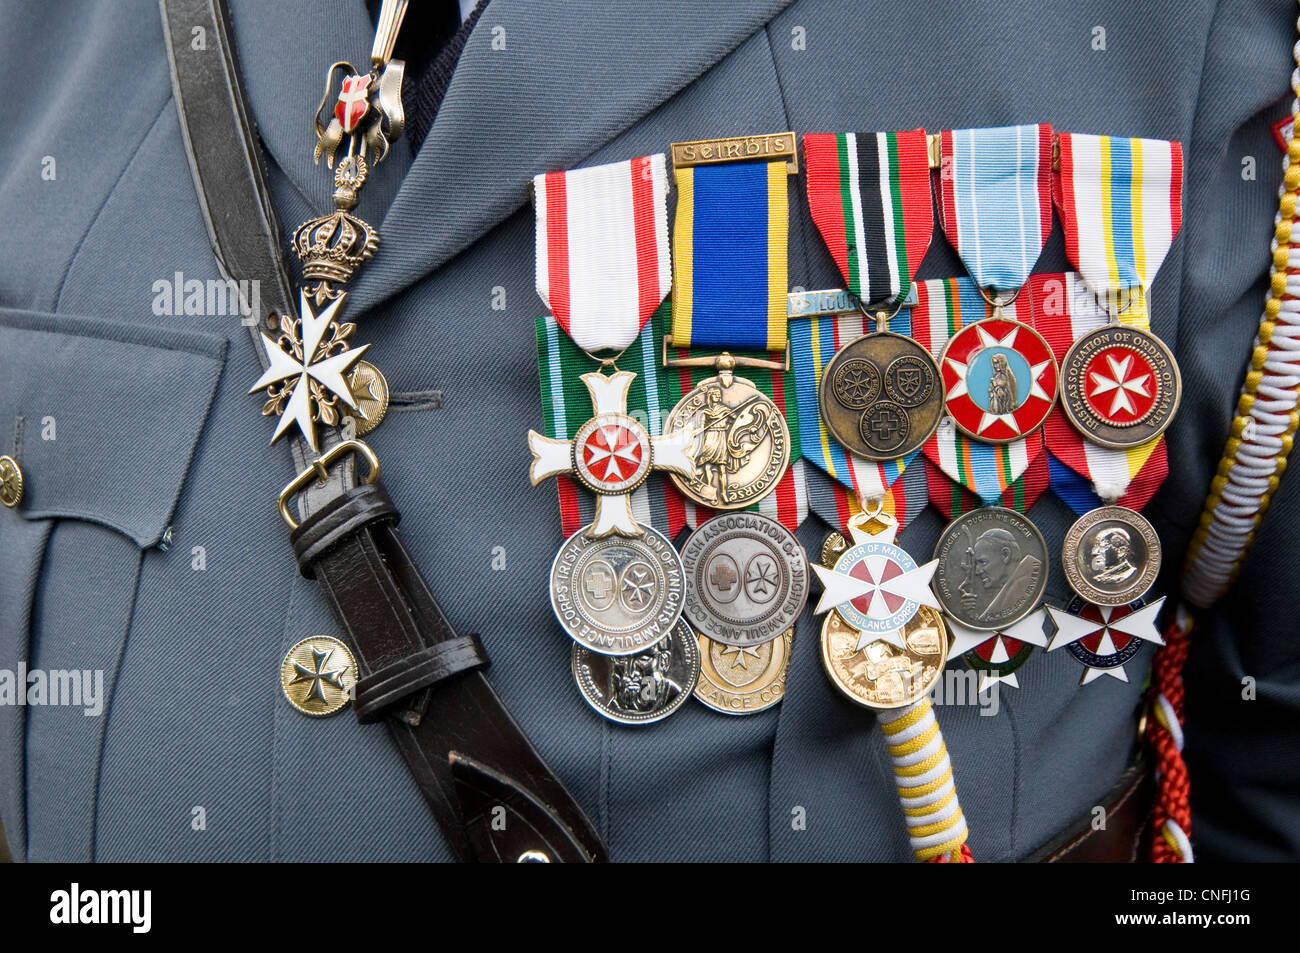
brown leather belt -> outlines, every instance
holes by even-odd
[[[1095,809],[1077,823],[1026,858],[1024,862],[1061,863],[1134,863],[1144,858],[1155,788],[1150,753],[1143,744],[1136,757],[1098,806],[1103,808],[1104,827],[1094,827],[1098,820]]]
[[[317,481],[302,481],[301,522],[290,536],[304,576],[316,579],[342,632],[358,654],[362,675],[356,686],[355,711],[361,722],[385,721],[456,858],[493,862],[606,860],[605,849],[591,821],[534,749],[484,677],[488,659],[476,636],[460,637],[453,630],[397,534],[398,511],[378,482],[355,486],[354,468],[338,433],[331,430],[326,440],[344,458]],[[223,0],[161,0],[174,93],[196,189],[219,265],[227,278],[258,281],[267,312],[256,317],[263,326],[269,314],[295,314],[278,226],[266,185],[260,144],[245,112],[238,67]],[[299,442],[291,444],[298,469],[303,470],[314,456]],[[207,31],[207,49],[192,51],[191,37],[198,26]],[[258,355],[258,327],[251,327]]]

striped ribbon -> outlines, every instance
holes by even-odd
[[[1163,436],[1140,446],[1120,450],[1102,447],[1087,440],[1070,423],[1059,405],[1054,407],[1043,428],[1044,437],[1048,448],[1061,462],[1091,481],[1093,494],[1100,499],[1117,499],[1128,496],[1133,483],[1163,442]],[[1109,315],[1079,274],[1067,273],[1033,275],[1025,292],[1032,300],[1038,330],[1048,342],[1059,362],[1078,337],[1107,323]],[[1149,332],[1149,315],[1141,295],[1134,305],[1120,314],[1120,322]],[[1148,481],[1158,471],[1146,473]]]
[[[549,316],[540,316],[535,322],[539,361],[539,375],[546,437],[567,440],[594,414],[590,396],[579,376],[599,367],[573,340],[561,333],[557,320]],[[664,416],[659,389],[659,357],[656,346],[666,305],[652,322],[647,323],[619,360],[621,369],[638,372],[629,390],[628,404],[631,416],[638,417],[652,435],[661,433]],[[664,477],[654,474],[631,494],[632,512],[639,523],[657,528],[672,540],[688,523],[679,499],[668,495]],[[566,538],[594,519],[595,497],[572,479],[563,475],[556,477],[563,533]]]
[[[959,483],[953,481],[941,470],[927,459],[923,467],[913,468],[923,470],[926,476],[929,500],[947,519],[952,520],[986,504]],[[1026,514],[1047,488],[1051,475],[1048,453],[1039,453],[1020,477],[1009,485],[994,503]]]
[[[1044,446],[1041,430],[1006,444],[993,445],[973,440],[958,431],[946,417],[922,449],[923,453],[947,475],[988,503],[998,501],[1008,487],[1015,482],[1042,451]],[[980,294],[974,282],[968,278],[949,278],[916,282],[917,304],[911,315],[912,336],[938,359],[948,339],[964,326],[991,316],[993,311]],[[1001,309],[1002,316],[1031,326],[1035,324],[1031,300],[1023,295]]]
[[[589,168],[541,174],[533,179],[536,223],[536,289],[563,329],[586,351],[620,350],[630,345],[672,287],[667,227],[667,177],[663,153]]]
[[[590,397],[579,376],[599,366],[559,329],[557,321],[548,315],[535,319],[545,436],[567,440],[593,413]],[[619,360],[620,368],[638,373],[629,390],[629,414],[640,419],[651,434],[661,433],[664,419],[684,394],[715,371],[708,368],[661,368],[658,345],[669,319],[666,304],[658,310]],[[630,495],[636,520],[657,529],[673,540],[685,528],[692,528],[714,513],[682,496],[669,481],[655,473]],[[747,509],[766,514],[794,530],[801,524],[809,509],[803,464],[796,459],[771,494]],[[744,374],[788,416],[794,458],[798,452],[798,416],[794,411],[793,375],[771,370],[746,368]],[[560,502],[562,528],[566,538],[594,518],[595,498],[572,478],[561,476],[555,478]]]
[[[806,477],[807,473],[804,460],[797,460],[790,465],[774,490],[757,503],[745,508],[749,511],[758,512],[780,522],[793,532],[807,516],[810,509],[810,492]],[[669,481],[663,481],[664,494],[668,499],[668,514],[676,514],[679,510],[683,515],[684,525],[692,529],[714,516],[717,512],[686,497]]]
[[[950,759],[929,698],[924,697],[896,713],[881,713],[880,725],[888,746],[900,802],[905,816],[912,848],[919,861],[970,862],[971,856],[965,845],[968,831],[958,798]]]
[[[1051,488],[1056,496],[1081,515],[1103,505],[1104,501],[1096,493],[1091,482],[1056,457],[1049,449],[1048,458]],[[1138,511],[1144,508],[1168,474],[1168,457],[1166,445],[1161,441],[1142,468],[1129,484],[1126,493],[1115,501],[1119,505]]]
[[[830,526],[847,535],[849,519],[862,511],[857,497],[842,484],[830,478],[815,467],[806,467],[807,496],[809,509]],[[918,465],[906,470],[890,487],[883,500],[883,511],[894,517],[900,531],[926,508],[928,497],[928,488],[924,467]]]
[[[677,274],[673,289],[672,333],[674,345],[774,351],[786,349],[787,323],[789,205],[786,161],[677,167],[675,171],[678,198],[672,245]]]
[[[975,280],[982,288],[1010,291],[1023,286],[1040,254],[1051,228],[1051,178],[1052,127],[1046,123],[995,128],[948,130],[941,132],[941,218],[946,236]]]
[[[1133,294],[1138,292],[1140,304],[1179,230],[1182,216],[1183,157],[1180,143],[1163,140],[1063,133],[1059,134],[1060,167],[1054,181],[1054,198],[1063,224],[1067,256],[1096,295],[1117,311],[1124,310]]]
[[[800,435],[801,417],[797,410],[798,403],[794,373],[764,368],[738,367],[735,374],[752,382],[759,391],[771,399],[785,418],[791,437],[791,466],[771,493],[746,509],[762,513],[778,520],[793,531],[806,517],[808,509],[806,485],[800,458]],[[717,372],[713,367],[678,367],[658,368],[656,377],[658,398],[663,418],[687,394],[703,381],[716,376]],[[671,482],[666,482],[666,491],[674,507],[679,503],[684,509],[686,524],[692,528],[714,513],[711,509],[695,503],[677,491]],[[674,346],[670,350],[670,357],[684,358],[690,353],[686,347],[680,347],[674,334]],[[652,323],[662,334],[663,312],[656,314]]]
[[[884,496],[916,454],[895,460],[880,462],[869,461],[849,453],[829,432],[820,416],[818,389],[823,370],[842,346],[874,330],[874,323],[859,312],[837,316],[797,319],[790,324],[790,346],[798,409],[801,454],[808,460],[834,480],[849,488],[860,500]],[[911,315],[903,310],[890,321],[890,330],[900,334],[909,334],[911,326]]]
[[[869,307],[891,310],[906,298],[918,268],[930,244],[934,226],[927,142],[925,129],[900,132],[809,134],[804,136],[808,198],[811,214],[850,291]]]

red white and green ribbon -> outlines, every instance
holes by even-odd
[[[960,433],[946,417],[921,451],[954,481],[965,487],[987,503],[998,501],[1007,488],[1019,478],[1042,451],[1044,445],[1041,431],[1036,431],[1021,439],[997,445],[973,440]],[[980,294],[974,282],[967,278],[949,278],[916,282],[917,302],[911,313],[911,335],[938,360],[948,339],[964,326],[993,315],[993,309]],[[1034,326],[1033,308],[1028,298],[1019,298],[1001,309],[1001,317]]]
[[[1183,159],[1180,142],[1162,140],[1063,133],[1059,135],[1059,171],[1055,177],[1054,195],[1064,230],[1067,256],[1097,297],[1122,316],[1135,294],[1140,304],[1179,230],[1182,216]]]
[[[850,291],[870,308],[892,309],[906,298],[917,270],[929,246],[934,226],[927,142],[925,129],[897,132],[807,134],[804,138],[808,198],[811,214]]]
[[[1116,500],[1128,496],[1131,486],[1163,441],[1163,437],[1139,446],[1121,450],[1102,447],[1087,440],[1071,425],[1058,404],[1042,428],[1048,449],[1061,462],[1091,482],[1093,495],[1103,500]],[[1059,362],[1077,338],[1106,324],[1109,318],[1105,308],[1077,273],[1033,275],[1025,294],[1033,303],[1038,330],[1048,342]],[[1131,310],[1120,318],[1144,330],[1150,329],[1145,309]],[[1067,503],[1082,502],[1082,498],[1074,493]],[[1155,470],[1145,475],[1149,482]]]
[[[544,416],[544,436],[568,441],[593,414],[591,398],[580,376],[600,366],[560,330],[558,323],[552,316],[541,316],[535,321],[539,363],[539,378]],[[643,423],[651,434],[661,433],[663,415],[658,389],[659,365],[655,322],[649,322],[619,360],[620,369],[638,372],[629,389],[628,404],[634,417],[644,415]],[[633,513],[639,524],[650,525],[673,538],[687,525],[685,512],[665,494],[666,479],[655,473],[630,495]],[[595,518],[595,497],[569,476],[556,476],[563,534],[566,538]]]
[[[554,318],[544,315],[536,320],[540,382],[546,437],[568,440],[593,413],[589,394],[580,376],[599,365],[562,332]],[[628,405],[651,434],[659,434],[672,407],[699,382],[716,374],[712,368],[662,368],[658,347],[670,319],[666,302],[654,315],[618,361],[620,369],[637,372],[629,392]],[[799,434],[795,410],[793,374],[761,368],[746,368],[742,373],[786,415],[791,435],[792,464],[774,491],[748,509],[764,513],[794,530],[801,524],[809,509],[803,463],[798,460]],[[678,492],[669,479],[655,473],[630,495],[636,521],[653,527],[671,538],[712,516],[714,511],[696,504]],[[594,497],[570,477],[556,477],[563,532],[566,537],[591,521],[595,512]]]
[[[929,500],[946,519],[953,520],[981,506],[995,504],[1027,513],[1048,487],[1050,478],[1049,453],[1039,453],[1019,477],[1008,486],[997,500],[987,501],[982,500],[959,483],[953,481],[937,466],[928,460],[914,468],[924,471],[928,486]]]
[[[1040,255],[1052,225],[1051,175],[1052,129],[1047,123],[993,128],[946,130],[941,133],[940,197],[941,217],[946,237],[981,288],[1007,292],[1023,286]]]
[[[839,349],[874,329],[874,322],[858,311],[843,315],[795,319],[790,322],[791,359],[797,397],[801,453],[803,457],[831,478],[846,487],[861,500],[883,497],[903,472],[915,453],[899,459],[881,462],[868,461],[849,452],[831,435],[820,417],[818,387],[824,369]],[[890,325],[891,331],[902,334],[909,333],[911,317],[904,311],[895,316]]]
[[[541,174],[533,178],[536,219],[536,289],[558,323],[585,351],[621,350],[631,344],[672,288],[666,201],[668,186],[663,153],[588,168]]]

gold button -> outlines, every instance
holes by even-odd
[[[354,419],[357,436],[367,435],[377,427],[385,415],[389,405],[389,388],[386,379],[376,366],[364,360],[356,364],[349,381],[349,387],[357,406],[357,410],[348,414]]]
[[[23,494],[23,474],[16,460],[11,455],[0,455],[0,503],[9,508],[16,508],[21,501]]]
[[[325,717],[336,713],[348,705],[358,677],[355,660],[350,650],[341,640],[328,636],[318,635],[299,641],[288,651],[282,663],[281,678],[282,689],[291,706],[304,714],[315,717]]]

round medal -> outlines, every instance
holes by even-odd
[[[870,460],[881,461],[899,458],[919,449],[936,429],[943,412],[937,365],[927,350],[909,337],[883,331],[868,334],[842,347],[825,367],[819,388],[821,415],[832,435],[852,453]]]
[[[763,711],[779,703],[784,696],[789,661],[795,632],[791,628],[779,638],[754,646],[731,646],[699,635],[699,651],[701,658],[701,671],[694,693],[697,700],[713,710],[732,715],[745,715]]]
[[[1009,318],[993,317],[965,326],[949,340],[939,360],[945,408],[957,427],[965,434],[984,443],[1005,443],[1020,439],[1042,426],[1048,415],[1057,394],[1058,367],[1048,343],[1034,328]]]
[[[934,591],[944,610],[958,622],[971,629],[986,631],[1002,629],[1025,617],[1037,606],[1044,593],[1048,577],[1047,548],[1041,533],[1028,518],[1013,510],[1001,507],[981,507],[967,513],[950,523],[941,534],[935,549],[935,558],[940,562],[934,578]]]
[[[821,654],[823,666],[831,683],[853,702],[872,709],[894,709],[916,702],[930,691],[941,676],[947,658],[948,640],[940,613],[926,606],[921,606],[903,630],[904,649],[882,639],[871,642],[859,649],[860,633],[835,610],[828,612],[823,622],[821,636]]]
[[[696,628],[711,639],[731,646],[754,646],[777,638],[794,625],[808,600],[809,572],[806,557],[796,537],[779,522],[755,512],[719,515],[699,525],[683,546],[682,557],[686,580],[685,613]]]
[[[582,695],[595,711],[612,721],[629,725],[648,724],[662,720],[678,710],[692,694],[700,673],[701,658],[695,636],[686,623],[679,620],[672,632],[651,646],[635,654],[614,657],[593,652],[576,643],[572,646],[571,671]]]
[[[1062,408],[1069,422],[1089,441],[1109,448],[1122,449],[1147,443],[1163,433],[1173,419],[1180,400],[1181,376],[1171,351],[1156,336],[1135,327],[1109,323],[1078,338],[1064,356],[1061,367]]]
[[[620,413],[608,413],[595,416],[584,423],[575,434],[573,441],[573,470],[583,483],[594,492],[606,495],[624,495],[630,493],[645,480],[651,470],[652,446],[649,433],[634,417]]]
[[[726,361],[719,360],[719,374],[702,382],[682,398],[666,419],[664,435],[687,431],[694,434],[695,475],[691,478],[675,472],[670,476],[679,490],[693,501],[718,510],[742,509],[760,500],[773,491],[788,467],[791,453],[791,439],[786,421],[776,404],[748,380],[734,375]]]
[[[1155,582],[1161,565],[1161,546],[1154,528],[1143,516],[1126,507],[1111,505],[1097,508],[1080,517],[1068,530],[1062,547],[1062,562],[1067,581],[1073,590],[1090,603],[1105,606],[1127,605],[1144,596]]]
[[[652,528],[642,526],[642,535],[635,537],[615,535],[594,539],[587,535],[588,526],[574,533],[562,546],[554,559],[550,579],[551,602],[558,621],[576,642],[597,653],[622,656],[644,652],[670,633],[681,617],[684,598],[684,575],[681,561],[671,543]]]

